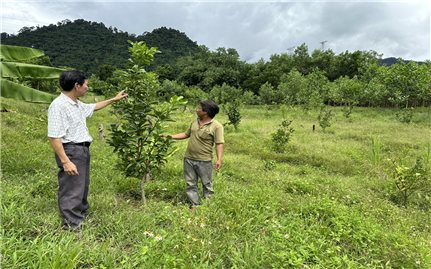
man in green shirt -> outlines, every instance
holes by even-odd
[[[220,170],[222,165],[222,159],[224,139],[223,126],[218,121],[214,120],[215,115],[219,112],[219,107],[213,101],[208,100],[200,102],[196,110],[197,120],[192,122],[186,132],[173,135],[171,139],[180,140],[189,138],[188,144],[184,159],[184,174],[186,181],[186,193],[192,205],[192,210],[199,204],[198,183],[198,177],[202,180],[203,192],[205,198],[211,197],[214,193],[212,179],[212,162],[213,148],[215,143],[217,159],[215,165],[216,172]]]

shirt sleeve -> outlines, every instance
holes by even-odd
[[[80,102],[80,104],[83,109],[85,117],[90,117],[92,116],[95,109],[96,105],[95,103],[91,104],[87,104]]]
[[[222,125],[218,125],[220,126],[217,126],[215,130],[214,143],[219,144],[224,144],[224,129]]]
[[[186,131],[185,134],[190,137],[191,133],[191,129],[193,122],[192,125],[191,123],[189,127]]]
[[[63,109],[59,106],[50,106],[48,110],[48,137],[55,138],[60,138],[65,136],[68,127],[64,117],[65,117],[64,113],[65,113],[64,109]]]

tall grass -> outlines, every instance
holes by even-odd
[[[379,137],[378,136],[376,137],[372,137],[372,163],[376,166],[377,166],[381,163],[382,153],[382,145]]]
[[[334,123],[324,132],[311,129],[317,118],[318,111],[309,111],[306,115],[296,108],[258,107],[243,108],[240,128],[235,132],[233,127],[226,127],[224,164],[221,172],[214,175],[215,195],[212,200],[205,200],[194,215],[188,208],[182,171],[182,159],[187,141],[177,142],[179,149],[155,180],[147,184],[148,206],[141,204],[139,194],[139,179],[125,178],[115,166],[116,156],[105,142],[97,139],[97,128],[100,123],[107,127],[114,117],[107,111],[96,112],[89,122],[89,128],[95,140],[91,147],[92,161],[90,196],[91,211],[80,234],[61,230],[56,198],[56,167],[51,149],[46,138],[46,105],[36,105],[1,99],[14,112],[1,114],[1,161],[3,172],[1,186],[1,240],[2,268],[431,268],[431,226],[430,202],[412,196],[409,208],[402,208],[390,198],[394,182],[389,173],[387,159],[401,158],[412,161],[430,151],[426,110],[415,110],[415,122],[405,126],[397,120],[390,109],[357,108],[348,120],[344,118],[340,109],[334,107]],[[270,135],[284,118],[290,118],[295,129],[285,153],[275,155],[270,146]],[[179,113],[167,133],[183,132],[195,117],[192,112]],[[370,159],[370,137],[378,138],[371,146],[374,151]],[[227,116],[223,114],[217,116],[221,122],[227,122]],[[425,185],[421,195],[426,195],[430,188]],[[380,169],[380,173],[374,173],[372,168]],[[374,166],[378,159],[380,168]]]

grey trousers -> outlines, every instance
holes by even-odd
[[[199,177],[202,182],[203,192],[204,198],[210,198],[214,193],[212,179],[212,161],[200,161],[184,158],[184,174],[186,182],[186,193],[193,207],[199,204],[198,180]]]
[[[89,204],[87,199],[88,195],[90,179],[89,177],[90,163],[90,155],[89,148],[85,146],[69,144],[64,144],[64,149],[66,154],[72,162],[76,165],[79,175],[75,176],[68,175],[64,170],[61,162],[58,156],[55,156],[57,164],[59,168],[58,177],[59,188],[58,189],[58,204],[61,216],[62,216],[64,224],[75,226],[80,225],[84,220],[86,211],[89,209]]]

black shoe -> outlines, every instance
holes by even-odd
[[[81,231],[82,229],[83,224],[82,222],[79,224],[72,224],[64,223],[62,227],[63,230],[74,231]]]

